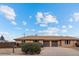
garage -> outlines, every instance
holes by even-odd
[[[52,41],[52,47],[58,47],[58,41]]]
[[[43,41],[43,46],[45,47],[49,47],[50,46],[50,42],[48,41]]]

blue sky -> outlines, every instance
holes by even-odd
[[[79,4],[75,3],[68,3],[70,4],[66,3],[65,4],[63,3],[48,3],[50,4],[46,3],[26,3],[8,4],[8,3],[6,4],[2,3],[4,4],[0,4],[0,35],[4,35],[7,39],[8,37],[10,41],[11,37],[12,39],[20,36],[23,36],[24,32],[27,35],[50,35],[54,36],[52,35],[68,36],[74,36],[78,37],[79,35]]]

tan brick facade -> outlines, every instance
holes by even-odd
[[[33,41],[24,41],[27,43],[33,43]]]
[[[33,43],[33,42],[37,41],[37,42],[41,43],[43,45],[46,47],[47,46],[47,47],[76,47],[76,45],[74,44],[79,43],[79,40],[75,38],[72,37],[58,37],[58,38],[56,37],[56,38],[50,37],[49,35],[47,38],[46,36],[44,37],[44,36],[38,37],[36,36],[36,37],[29,37],[30,38],[26,37],[26,39],[25,38],[22,40],[22,39],[20,39],[19,40],[17,38],[16,43],[19,43],[20,44],[20,43],[23,43],[25,41],[25,43]],[[23,41],[23,40],[25,40]]]
[[[58,47],[75,47],[75,45],[76,41],[72,41],[71,39],[70,44],[65,44],[65,40],[61,41],[62,42],[58,41],[57,40]],[[33,41],[25,41],[25,43],[33,43]],[[52,41],[49,41],[50,45],[49,47],[52,47]],[[23,42],[21,41],[16,41],[16,43],[20,43],[19,44]],[[42,44],[43,44],[43,43],[42,39],[41,41],[38,42]]]

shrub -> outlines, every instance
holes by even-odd
[[[38,43],[23,43],[21,47],[22,51],[26,53],[27,54],[40,54],[41,48],[40,44]]]

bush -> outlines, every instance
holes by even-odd
[[[23,43],[21,47],[22,51],[26,53],[27,54],[40,54],[41,48],[40,43]]]

